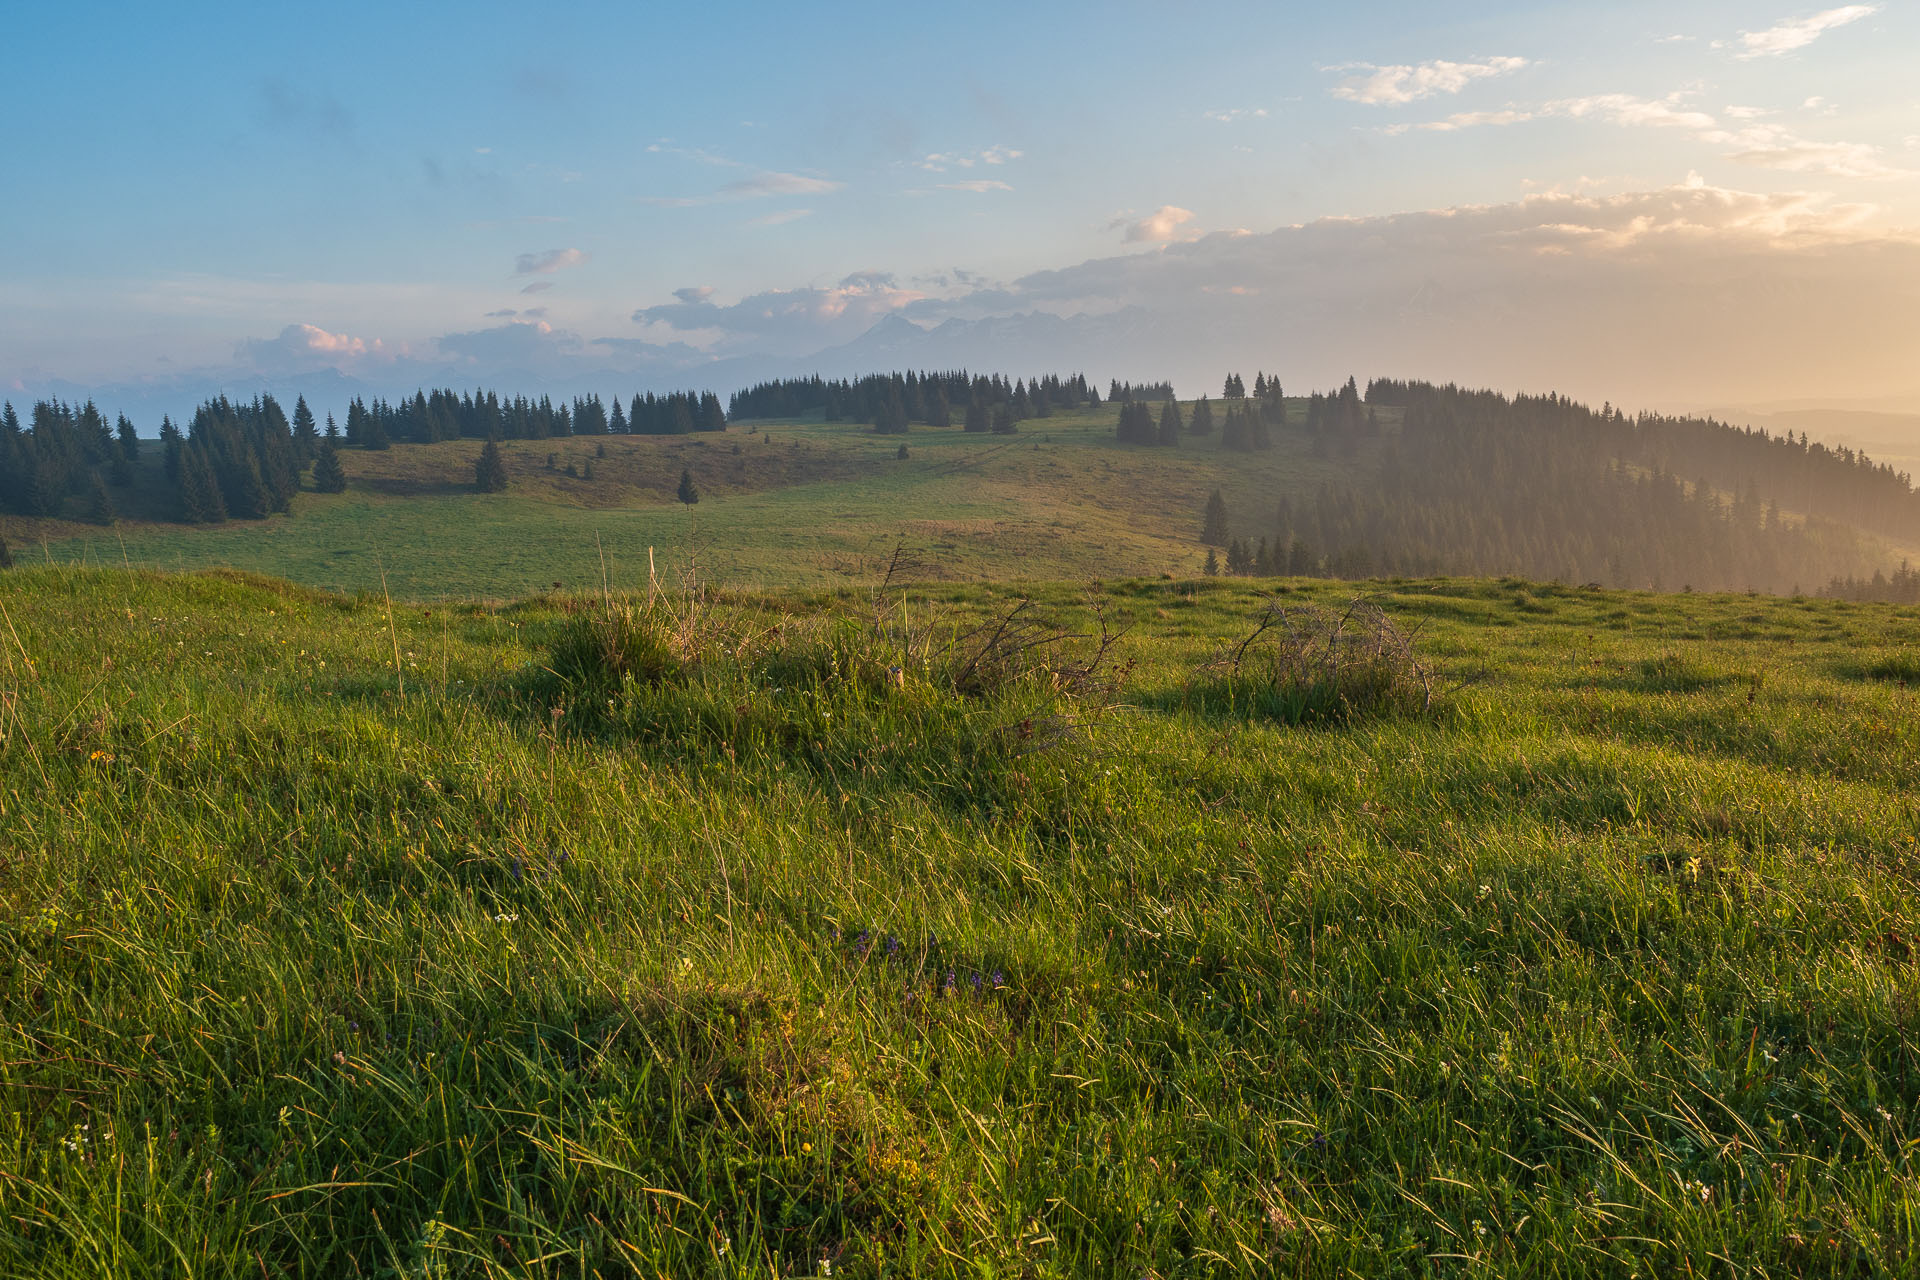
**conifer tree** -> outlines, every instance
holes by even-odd
[[[1228,512],[1221,491],[1215,488],[1208,497],[1203,515],[1201,542],[1211,547],[1223,547],[1227,546]]]
[[[1158,443],[1163,446],[1178,446],[1182,427],[1182,423],[1177,400],[1169,399],[1166,403],[1161,415],[1158,431]]]
[[[478,490],[483,493],[503,492],[508,487],[508,476],[502,455],[496,440],[489,438],[482,450],[476,464],[475,483]]]
[[[123,414],[118,417],[117,437],[120,455],[129,463],[137,462],[139,454],[139,442],[133,423]]]
[[[292,421],[294,458],[297,467],[303,467],[315,458],[318,448],[318,440],[315,417],[302,395],[297,398]]]
[[[1211,546],[1208,550],[1204,567],[1204,573],[1208,576],[1218,576],[1220,569],[1217,553]]]
[[[218,523],[227,519],[227,511],[210,463],[202,449],[196,447],[185,449],[181,466],[181,499],[184,519],[190,523]]]
[[[1193,408],[1192,415],[1188,428],[1190,434],[1196,436],[1207,436],[1213,432],[1214,424],[1211,405],[1209,399],[1203,395]]]
[[[107,484],[97,468],[89,474],[86,519],[91,523],[109,527],[116,522],[117,514]]]
[[[339,493],[345,491],[347,480],[334,439],[328,436],[322,440],[313,469],[312,478],[314,489],[321,493]]]
[[[700,500],[700,495],[691,477],[690,470],[684,468],[676,490],[677,500],[683,504],[691,506]]]
[[[986,405],[977,397],[969,402],[963,421],[963,431],[973,433],[983,433],[989,431],[991,425],[989,411]]]
[[[341,437],[339,428],[333,416],[330,412],[327,418],[327,424],[324,438],[329,441],[338,443]]]
[[[994,410],[992,430],[994,434],[1016,434],[1017,428],[1014,414],[1010,404],[1000,404]]]
[[[15,563],[14,558],[4,536],[0,534],[0,570],[5,570],[13,568]]]

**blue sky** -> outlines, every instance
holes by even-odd
[[[475,374],[568,361],[643,368],[759,353],[795,356],[838,342],[893,311],[923,323],[1039,308],[1065,314],[1155,303],[1138,281],[1203,252],[1202,240],[1338,218],[1385,218],[1424,211],[1534,208],[1536,228],[1570,225],[1546,194],[1576,198],[1587,258],[1650,215],[1629,198],[1676,189],[1730,193],[1690,252],[1757,252],[1762,228],[1774,255],[1907,243],[1920,218],[1920,5],[1880,4],[1371,4],[600,5],[36,6],[10,18],[12,58],[0,76],[0,162],[12,188],[0,205],[0,382],[133,380],[185,369],[288,369],[462,362]],[[1293,260],[1279,279],[1248,262],[1246,296],[1338,291]],[[1073,271],[1095,284],[1069,297],[1033,284]]]

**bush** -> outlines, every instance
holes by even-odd
[[[1295,725],[1347,723],[1356,720],[1427,714],[1435,706],[1432,674],[1417,655],[1412,640],[1371,599],[1358,598],[1339,610],[1312,604],[1271,604],[1260,614],[1250,635],[1203,667],[1190,691],[1201,705],[1240,714],[1252,713]]]

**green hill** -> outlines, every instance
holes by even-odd
[[[1099,589],[949,584],[834,592],[554,593],[499,607],[355,599],[245,576],[22,567],[0,578],[0,1272],[11,1275],[1391,1275],[1906,1274],[1914,1260],[1920,912],[1915,910],[1916,612],[1891,606],[1447,580],[1385,584],[1381,631],[1342,583],[1277,583],[1288,610],[1233,660],[1270,596],[1249,582],[1126,580]],[[348,512],[487,501],[366,495],[361,491],[274,525],[348,528]],[[1059,431],[1050,455],[1098,477],[1106,457]],[[978,479],[978,519],[1015,519],[1019,498]],[[914,463],[937,489],[940,447],[914,439]],[[1337,682],[1324,671],[1328,621],[1344,626]],[[743,489],[722,512],[799,491]],[[850,497],[806,507],[824,525]]]

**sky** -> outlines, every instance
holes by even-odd
[[[1007,4],[370,4],[23,5],[11,17],[0,104],[0,393],[355,379],[353,386],[693,384],[884,358],[992,360],[1014,373],[1081,367],[1097,378],[1172,378],[1196,394],[1230,367],[1259,366],[1302,388],[1380,372],[1635,402],[1920,402],[1920,0],[1796,8],[1782,3]]]

